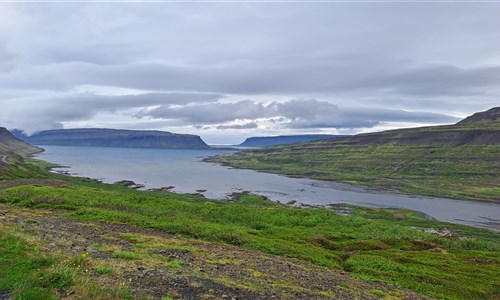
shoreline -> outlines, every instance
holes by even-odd
[[[497,216],[487,212],[497,208],[498,203],[482,201],[459,200],[428,196],[410,195],[390,190],[377,190],[364,186],[332,181],[312,179],[299,176],[290,176],[261,171],[257,171],[249,169],[232,168],[238,170],[244,170],[288,178],[295,178],[318,183],[320,185],[310,184],[311,190],[306,187],[305,193],[298,189],[300,193],[296,194],[287,190],[283,193],[270,187],[262,189],[235,185],[232,191],[216,187],[210,188],[202,193],[196,192],[209,199],[224,201],[230,193],[240,188],[240,191],[247,190],[254,194],[267,197],[274,201],[286,204],[294,200],[298,204],[303,203],[302,207],[319,208],[327,208],[331,205],[344,204],[361,207],[389,209],[402,209],[423,214],[444,222],[459,224],[480,228],[485,228],[495,231],[500,231],[500,227]],[[113,181],[104,179],[94,179],[92,175],[81,176],[76,174],[57,172],[58,168],[67,168],[71,170],[71,166],[59,164],[53,164],[46,169],[54,173],[71,177],[75,177],[111,184],[127,177],[139,182],[144,179],[128,175],[117,178],[113,177]],[[442,208],[454,203],[465,203],[458,206],[466,209],[469,205],[495,205],[490,208],[483,206],[479,207],[476,213],[469,217],[458,211],[450,214]],[[137,189],[145,192],[149,189],[160,189],[170,185],[180,186],[174,181],[166,181],[161,184],[151,184],[152,181],[143,188]],[[175,191],[171,186],[169,192],[180,194],[193,194],[195,190],[208,189],[200,184],[200,186],[193,186],[192,189],[181,186],[179,191]],[[325,195],[329,190],[342,192],[344,196],[337,196],[333,195],[330,203]],[[433,198],[449,201],[430,206],[425,206],[427,202],[432,203]],[[362,195],[372,195],[365,200],[354,195],[351,202],[348,193],[354,193]],[[396,203],[399,196],[406,197],[410,202],[405,202],[402,198],[400,203]],[[206,157],[202,160],[198,158],[195,163],[206,162]],[[309,192],[314,193],[318,191],[318,197],[313,194],[308,198]],[[322,182],[327,185],[334,184],[339,186],[323,186]],[[418,203],[420,197],[426,202]],[[391,197],[384,200],[384,195]],[[216,165],[221,165],[214,162],[208,161]],[[307,201],[311,198],[315,201]],[[439,213],[433,215],[433,211]]]
[[[281,204],[285,206],[307,209],[326,209],[331,210],[340,215],[351,215],[348,213],[344,213],[351,207],[368,209],[366,208],[390,210],[404,210],[416,213],[418,215],[427,220],[466,226],[490,230],[494,232],[500,232],[500,226],[493,224],[483,223],[477,222],[473,224],[469,222],[465,223],[461,222],[454,222],[447,220],[440,220],[424,212],[407,208],[394,206],[372,205],[358,205],[346,202],[323,204],[308,204],[295,200],[291,200],[287,202],[282,202],[278,200],[274,200],[265,195],[245,190],[241,190],[237,192],[230,192],[225,194],[225,197],[217,198],[212,198],[206,197],[203,193],[207,191],[200,192],[196,191],[191,193],[179,192],[174,191],[176,187],[171,185],[159,187],[153,187],[147,188],[146,186],[136,183],[128,185],[123,185],[119,182],[111,183],[107,183],[100,179],[75,175],[68,172],[64,173],[58,172],[53,172],[56,174],[84,180],[89,180],[104,184],[117,185],[141,192],[172,193],[182,195],[198,195],[210,200],[225,202],[229,202],[234,201],[235,194],[241,195],[246,194],[251,194],[259,196],[270,202]],[[133,181],[125,179],[121,181]],[[58,167],[49,167],[53,169]],[[468,201],[466,200],[457,200],[460,201]]]
[[[234,166],[228,163],[211,160],[212,158],[216,158],[219,156],[211,156],[203,159],[200,161],[207,163],[211,163],[237,170],[249,170],[260,173],[277,175],[292,178],[312,180],[327,183],[343,185],[352,188],[346,188],[347,191],[375,193],[379,193],[397,195],[419,198],[437,198],[458,201],[475,202],[492,204],[496,204],[500,205],[500,201],[484,199],[470,199],[447,197],[434,194],[415,194],[396,189],[392,189],[388,187],[380,186],[373,186],[347,182],[348,181],[335,180],[321,179],[310,177],[303,175],[297,175],[281,173],[278,173],[263,169],[254,169]]]

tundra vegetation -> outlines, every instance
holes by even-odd
[[[15,184],[0,191],[0,254],[0,290],[17,299],[33,299],[33,294],[42,299],[75,297],[80,298],[93,297],[107,299],[155,297],[168,296],[173,298],[232,295],[245,295],[263,299],[274,294],[281,298],[334,298],[343,295],[372,299],[419,299],[417,294],[444,299],[492,299],[499,296],[498,273],[500,265],[500,241],[498,233],[487,230],[432,221],[410,211],[348,207],[349,216],[340,215],[329,209],[306,209],[282,205],[254,195],[242,195],[237,200],[224,202],[207,199],[201,196],[159,192],[134,191],[124,187],[45,173],[46,179],[15,180]],[[164,285],[164,290],[156,291],[150,287],[155,280]],[[317,278],[330,277],[324,284],[310,285]],[[284,263],[293,267],[287,272],[279,272]],[[151,277],[144,275],[144,270],[149,271]]]

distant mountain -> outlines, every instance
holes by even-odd
[[[306,142],[327,139],[335,138],[339,137],[343,137],[345,136],[333,135],[285,135],[281,136],[254,137],[247,138],[243,143],[237,146],[244,147],[268,147],[280,145],[285,145]]]
[[[25,135],[22,131],[17,130],[13,132],[18,138],[35,145],[85,146],[108,147],[139,148],[181,149],[211,149],[200,137],[195,135],[181,134],[159,131],[126,130],[112,129],[90,129],[84,128],[82,129],[67,129],[42,131],[30,136]]]
[[[26,155],[38,152],[42,151],[40,148],[32,146],[17,138],[10,132],[6,128],[0,127],[0,155],[4,156],[19,156]]]

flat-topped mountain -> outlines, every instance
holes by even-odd
[[[339,137],[344,137],[337,135],[328,135],[325,134],[321,135],[290,135],[274,136],[256,137],[252,137],[248,138],[242,143],[237,146],[244,147],[268,147],[280,145],[283,145],[299,143],[313,141],[327,139]]]
[[[163,131],[135,130],[107,129],[97,129],[83,128],[81,129],[67,129],[42,131],[29,136],[19,131],[14,131],[14,134],[19,138],[29,143],[39,145],[79,146],[112,147],[137,148],[181,149],[211,149],[198,135],[178,134]]]

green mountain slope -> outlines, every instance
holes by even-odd
[[[25,155],[35,153],[40,151],[41,149],[28,144],[20,140],[13,136],[11,132],[9,132],[6,128],[0,127],[0,155],[16,156],[21,155]]]
[[[29,160],[28,155],[42,151],[42,149],[28,144],[14,137],[7,129],[0,127],[0,180],[19,178],[37,178],[46,177],[45,173],[41,171],[38,167],[32,164],[26,164],[25,161]]]
[[[500,201],[500,121],[492,116],[498,115],[500,108],[494,108],[486,112],[476,114],[455,125],[415,128],[356,135],[349,137],[255,150],[248,150],[231,155],[211,158],[208,160],[240,168],[256,169],[276,173],[327,180],[333,180],[366,185],[378,188],[388,188],[410,193],[476,200]]]

